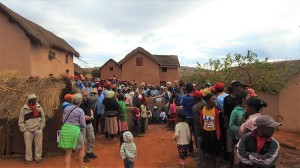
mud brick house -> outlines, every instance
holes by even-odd
[[[112,59],[109,59],[107,62],[100,67],[101,77],[102,78],[104,79],[113,77],[114,76],[119,79],[123,78],[122,77],[122,72],[121,67],[117,62]]]
[[[116,78],[120,78],[128,80],[136,81],[138,83],[144,82],[150,84],[156,84],[165,85],[169,81],[179,80],[179,68],[180,66],[178,58],[176,55],[155,55],[150,53],[141,47],[138,47],[132,51],[125,56],[121,61],[117,62],[111,59],[106,62],[101,68],[100,72],[101,74],[101,78],[111,78],[114,74]]]
[[[0,4],[0,60],[1,58],[0,70],[15,70],[26,76],[37,76],[41,77],[56,76],[60,74],[74,75],[73,57],[79,57],[79,53],[63,39],[55,35],[49,31],[14,12],[1,3]]]

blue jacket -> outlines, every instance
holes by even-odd
[[[104,113],[104,108],[102,103],[104,98],[104,95],[102,94],[98,96],[97,99],[98,99],[97,104],[97,115],[103,115]]]
[[[183,106],[183,113],[185,113],[188,119],[189,118],[193,118],[193,113],[192,108],[194,104],[194,100],[193,97],[188,94],[186,94],[186,95],[182,97],[181,105]]]

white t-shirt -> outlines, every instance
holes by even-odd
[[[180,123],[176,124],[175,129],[175,133],[174,138],[176,135],[177,139],[177,144],[182,145],[190,144],[189,143],[191,138],[190,129],[187,123],[185,122],[178,122]]]

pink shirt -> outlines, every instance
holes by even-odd
[[[170,104],[170,113],[173,114],[171,113],[176,113],[176,104],[173,102],[174,103]]]
[[[255,119],[256,120],[260,115],[261,117],[261,113],[255,113],[257,114],[250,115],[248,119],[240,126],[240,130],[239,131],[240,135],[243,133],[246,128],[250,130],[251,132],[253,131],[258,127],[254,126]]]

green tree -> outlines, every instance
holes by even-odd
[[[283,65],[279,66],[273,63],[268,62],[268,58],[266,58],[262,61],[258,59],[256,54],[248,50],[247,55],[243,56],[240,54],[234,54],[232,57],[229,53],[224,58],[216,60],[209,59],[208,63],[202,65],[198,63],[197,70],[192,74],[184,78],[185,81],[190,82],[196,83],[201,86],[206,82],[216,83],[217,81],[221,81],[228,85],[230,84],[232,80],[239,80],[245,83],[259,91],[261,91],[274,94],[278,94],[281,89],[285,86],[286,82],[292,74],[290,69],[289,69]]]
[[[100,68],[94,68],[91,73],[91,76],[95,78],[100,78],[101,74],[100,76]]]

